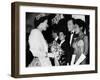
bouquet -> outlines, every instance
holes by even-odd
[[[51,53],[55,56],[52,57],[59,59],[61,54],[63,54],[63,51],[59,45],[56,41],[52,41],[54,42],[50,45],[50,49]]]

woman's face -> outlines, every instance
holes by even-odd
[[[81,30],[77,24],[76,23],[74,28],[75,34],[79,34]]]
[[[65,38],[65,36],[63,32],[60,32],[59,34],[59,38],[60,40],[64,40]]]
[[[48,20],[45,20],[43,23],[42,28],[45,32],[46,31],[48,26],[47,22],[48,24]]]

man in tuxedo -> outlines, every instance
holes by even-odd
[[[75,19],[71,18],[67,21],[67,25],[68,33],[65,35],[67,35],[66,40],[67,40],[67,44],[68,44],[70,48],[69,47],[70,55],[70,61],[69,65],[70,65],[73,52],[74,51],[72,47],[73,40],[75,36],[74,31],[74,29]]]
[[[68,35],[69,35],[68,39],[69,37],[69,43],[71,47],[73,40],[73,39],[75,35],[74,32],[74,27],[75,19],[72,18],[68,20],[67,25],[69,33]]]

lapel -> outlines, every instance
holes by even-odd
[[[62,46],[65,41],[66,40],[64,40],[60,42],[60,46]]]
[[[72,40],[71,41],[70,46],[72,46],[73,40],[74,42],[75,32],[73,32]],[[71,39],[71,35],[72,35],[71,33],[70,37]]]

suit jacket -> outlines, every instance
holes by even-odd
[[[67,45],[67,41],[64,41],[61,46],[61,49],[64,51],[59,60],[60,65],[67,65],[68,62],[69,64],[71,60],[69,59],[71,59],[70,48],[68,44]]]
[[[55,41],[59,44],[60,44],[61,40],[60,42],[59,38]]]
[[[71,44],[70,46],[70,42],[71,32],[67,32],[66,37],[67,46],[69,46],[70,59],[71,62],[71,58],[74,52],[74,50],[72,46],[74,40],[74,36],[75,38],[76,36],[74,33]]]

